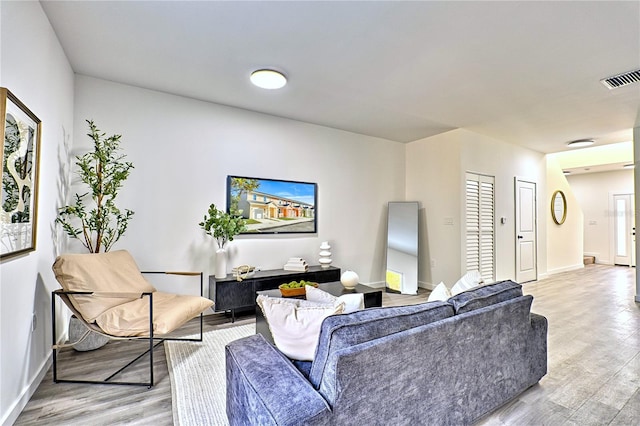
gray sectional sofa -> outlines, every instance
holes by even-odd
[[[460,425],[469,424],[502,405],[539,381],[547,372],[547,322],[545,317],[530,312],[533,297],[523,294],[521,286],[511,281],[505,281],[462,292],[445,302],[431,302],[418,305],[367,309],[349,314],[331,316],[324,319],[314,362],[293,364],[259,334],[232,342],[226,348],[227,398],[227,415],[231,425]]]

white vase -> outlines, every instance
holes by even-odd
[[[353,290],[358,285],[359,281],[359,276],[354,271],[348,270],[341,275],[341,282],[346,289]]]
[[[331,247],[327,241],[323,241],[320,246],[319,261],[319,262],[322,268],[329,268],[330,265],[332,261],[330,249]]]
[[[221,279],[222,278],[226,278],[227,272],[226,273],[227,267],[227,254],[225,248],[219,248],[216,250],[215,267],[215,278]]]

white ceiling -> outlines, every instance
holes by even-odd
[[[165,1],[157,2],[41,1],[44,9],[76,73],[402,142],[410,142],[460,127],[547,153],[565,150],[566,141],[594,137],[600,145],[632,140],[632,127],[640,125],[640,83],[609,91],[599,80],[608,76],[640,68],[640,1],[538,2],[207,2]],[[278,92],[254,88],[247,79],[253,70],[272,66],[286,73],[290,83]]]

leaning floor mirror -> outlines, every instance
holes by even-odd
[[[416,295],[418,286],[418,216],[419,206],[418,202],[389,202],[388,207],[387,247],[386,258],[387,263],[386,272],[386,290],[390,292]]]

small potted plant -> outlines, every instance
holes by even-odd
[[[245,230],[245,219],[239,216],[234,216],[216,208],[215,204],[211,204],[203,221],[198,224],[207,234],[213,237],[216,241],[218,248],[216,252],[216,261],[215,274],[216,278],[226,278],[226,251],[225,247],[228,241],[233,241],[234,237]]]

